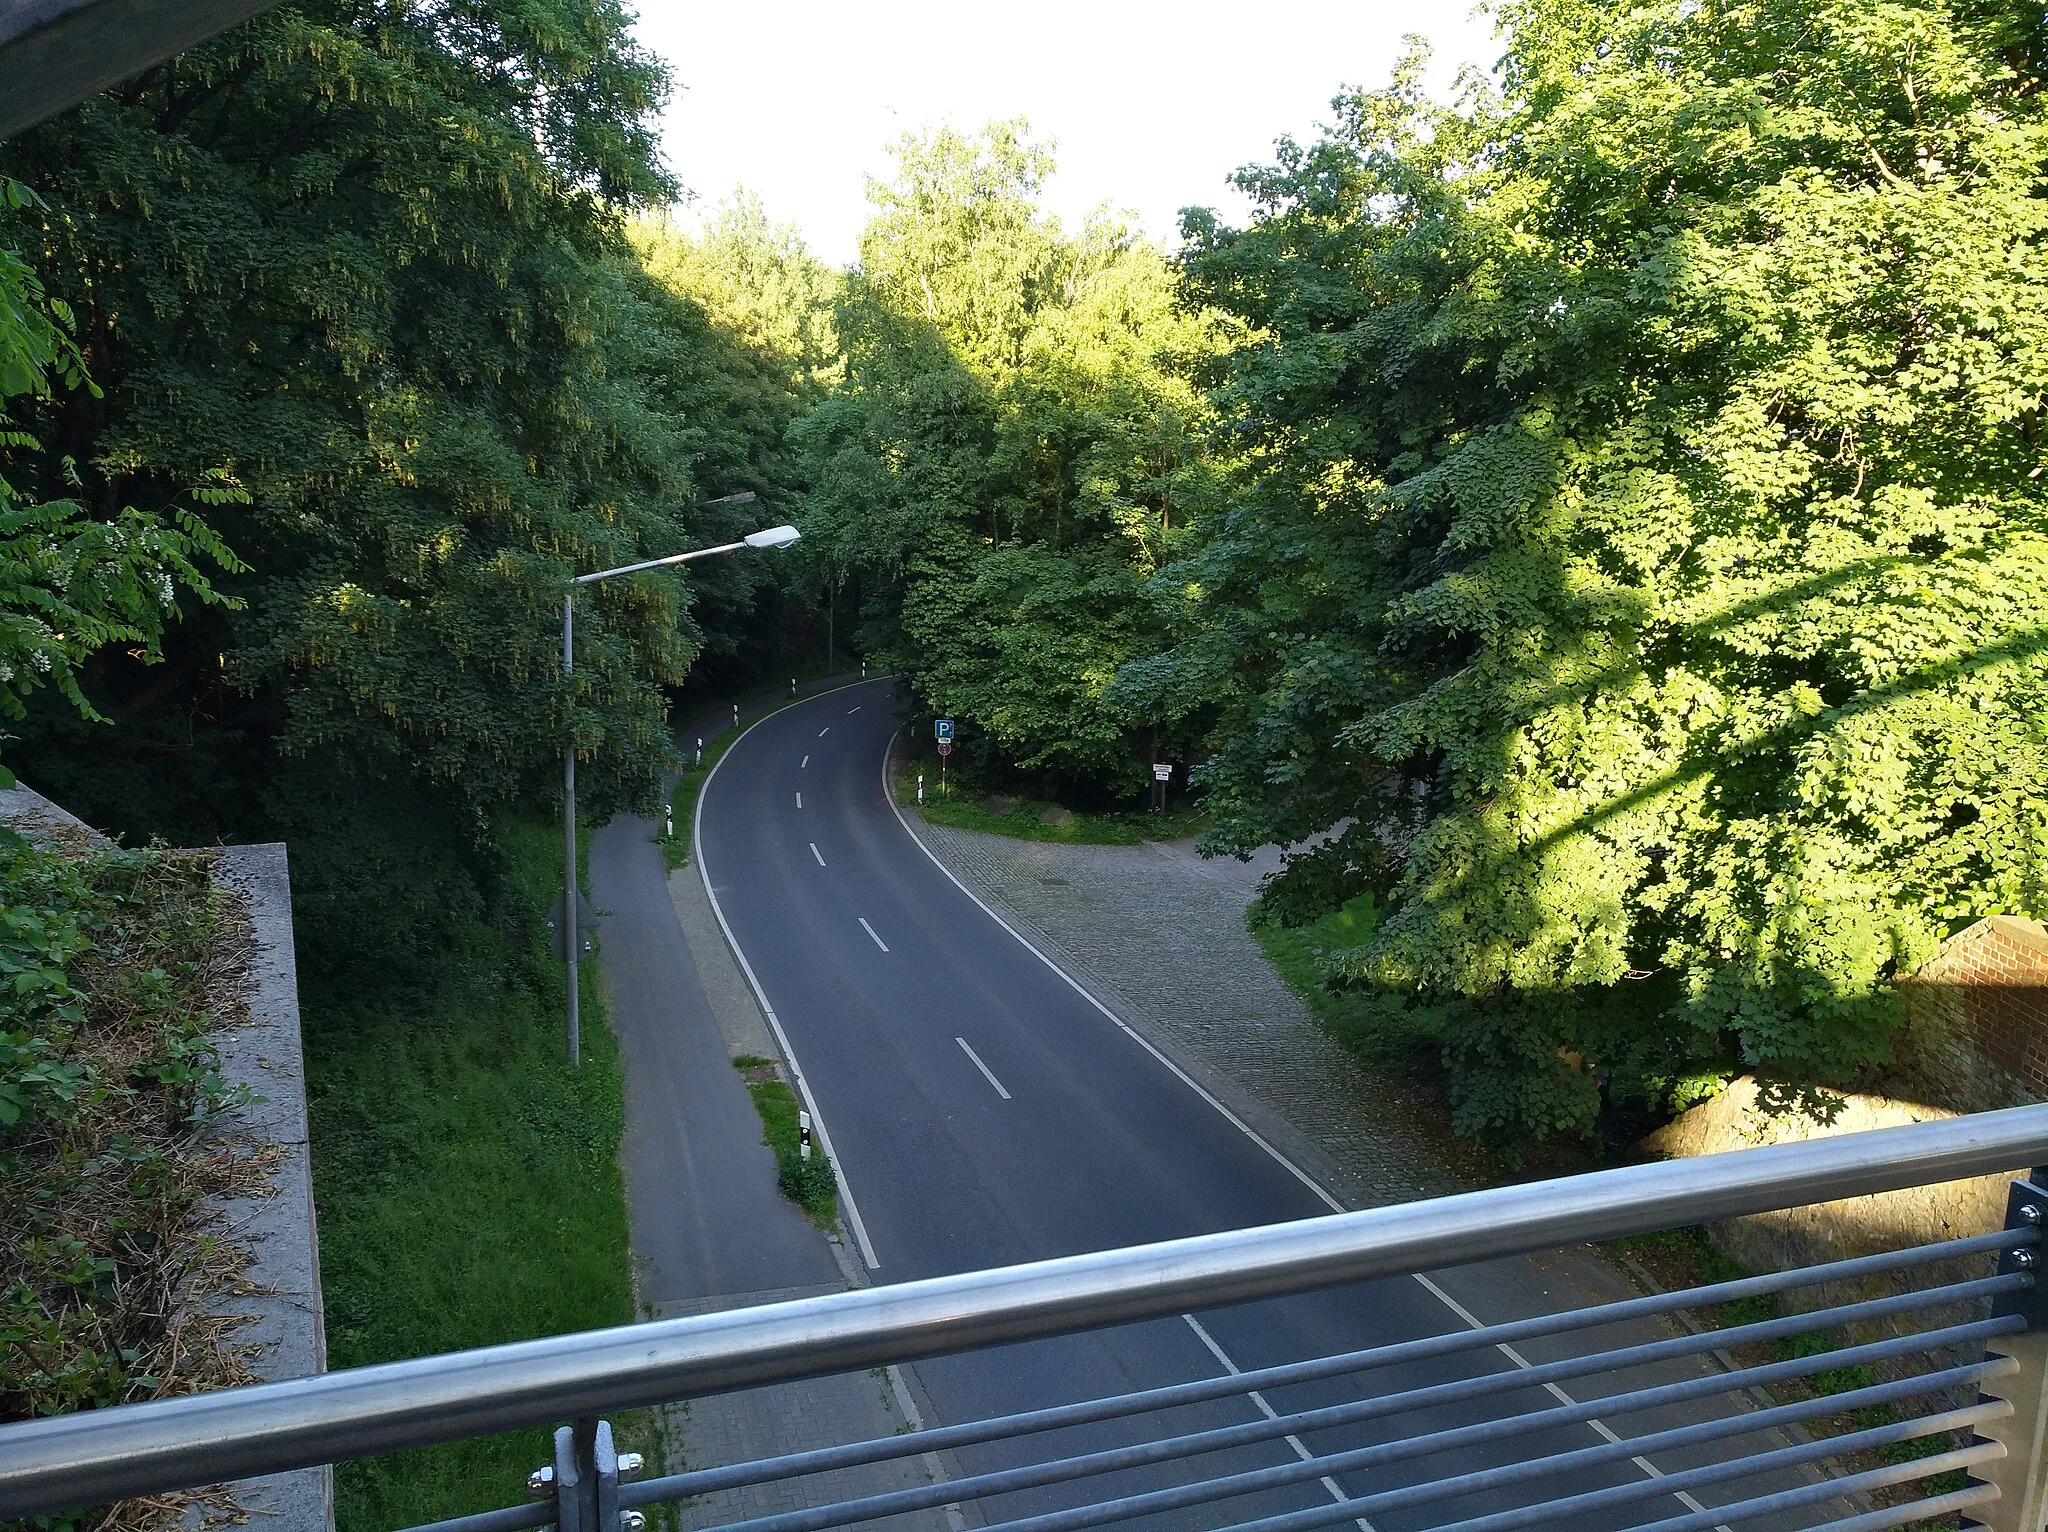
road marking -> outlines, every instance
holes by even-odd
[[[940,872],[974,904],[1078,994],[1287,1171],[1335,1213],[1347,1212],[1346,1207],[1307,1173],[1103,1003],[978,896],[942,862],[912,827],[889,788],[889,756],[897,736],[893,735],[883,754],[882,776],[884,796],[905,832]],[[1408,1274],[1473,1329],[1482,1329],[1486,1326],[1423,1272]],[[1592,1419],[1586,1423],[1593,1432],[1611,1443],[1620,1440],[1603,1421]],[[1497,1348],[1517,1366],[1525,1370],[1532,1365],[1513,1348],[1503,1343]],[[1705,1508],[1687,1492],[1676,1491],[1673,1495],[1695,1513]],[[1664,1477],[1661,1471],[1639,1456],[1633,1460],[1651,1479]],[[1565,1403],[1576,1403],[1555,1384],[1545,1384],[1547,1390]],[[1713,1532],[1730,1532],[1729,1528],[1717,1526]],[[700,789],[699,812],[704,799]]]
[[[856,917],[863,928],[879,948],[886,953],[891,951],[874,930],[864,917]]]
[[[847,711],[849,716],[862,710],[861,705],[857,705]]]
[[[809,756],[806,754],[800,763],[800,769],[807,768]]]
[[[827,866],[815,843],[809,843],[814,856],[818,864],[821,868]]]
[[[1486,1328],[1479,1318],[1425,1273],[1411,1273],[1415,1280],[1474,1330]],[[1534,1366],[1513,1345],[1503,1342],[1495,1348],[1519,1369],[1528,1370]],[[1603,1421],[1594,1417],[1585,1423],[1607,1443],[1617,1445],[1623,1440]],[[1630,1459],[1648,1478],[1655,1479],[1665,1477],[1664,1473],[1643,1456],[1635,1455]],[[1560,1403],[1569,1406],[1579,1403],[1554,1382],[1546,1382],[1542,1388]],[[1704,1512],[1707,1508],[1686,1490],[1673,1491],[1675,1497],[1695,1513]],[[1715,1527],[1714,1532],[1732,1532],[1726,1525]]]
[[[1012,1099],[1011,1095],[988,1067],[964,1039],[956,1036],[955,1040],[1003,1100],[1007,1101]]]
[[[829,732],[829,726],[827,726],[820,730],[818,737],[821,738]]]
[[[796,808],[801,810],[803,806],[801,791],[795,793]]]
[[[717,922],[757,1001],[789,1066],[794,1085],[811,1114],[820,1147],[833,1169],[841,1206],[868,1269],[877,1271],[881,1265],[852,1193],[843,1163],[834,1149],[825,1120],[793,1048],[755,972],[735,936],[715,894],[701,846],[703,807],[711,782],[726,756],[722,754],[704,780],[692,816],[692,853],[698,865],[701,882]],[[749,725],[732,744],[736,745],[766,718]]]
[[[1182,1318],[1229,1375],[1236,1376],[1242,1371],[1210,1334],[1191,1314],[1182,1314]],[[1258,1389],[1247,1390],[1247,1396],[1268,1420],[1277,1420],[1279,1416]],[[1351,1498],[1331,1476],[1325,1475],[1320,1478],[1321,1484],[1337,1503]],[[1312,1461],[1313,1455],[1295,1434],[1289,1433],[1283,1438],[1301,1461]],[[1363,1532],[1376,1532],[1368,1519],[1360,1517],[1354,1522]]]

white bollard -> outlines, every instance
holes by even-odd
[[[807,1161],[811,1156],[812,1148],[812,1131],[810,1114],[806,1111],[799,1110],[800,1158]]]
[[[740,715],[740,709],[738,704],[734,703],[732,707],[733,717],[733,726],[737,727]]]
[[[664,804],[665,836],[672,840],[674,837],[673,804]]]
[[[696,747],[695,764],[700,767],[702,763],[703,747],[703,740],[699,736],[696,741]]]
[[[924,779],[922,773],[917,774],[917,801],[920,806],[924,801]]]

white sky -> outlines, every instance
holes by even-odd
[[[995,117],[1027,116],[1037,139],[1054,139],[1059,166],[1046,200],[1069,223],[1105,200],[1136,213],[1147,233],[1168,242],[1182,205],[1207,205],[1240,222],[1244,205],[1224,179],[1237,165],[1266,160],[1277,137],[1308,137],[1341,87],[1384,85],[1407,33],[1423,34],[1434,45],[1433,89],[1444,94],[1462,63],[1491,64],[1497,53],[1490,20],[1471,14],[1472,0],[1349,0],[1040,0],[1028,5],[993,5],[984,0],[726,0],[720,4],[643,0],[637,36],[671,64],[679,89],[661,124],[669,165],[707,211],[740,184],[760,195],[772,219],[796,223],[817,255],[833,265],[852,262],[866,214],[864,175],[889,173],[886,145],[902,133],[946,121],[970,130]]]

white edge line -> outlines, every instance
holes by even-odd
[[[818,864],[821,868],[827,866],[815,842],[811,842],[809,845]]]
[[[1007,1101],[1012,1099],[1011,1095],[963,1037],[956,1036],[956,1042],[1002,1099]]]
[[[885,954],[891,951],[863,916],[856,918],[875,943]]]
[[[797,1089],[811,1115],[821,1148],[832,1164],[842,1206],[868,1269],[880,1269],[879,1261],[852,1194],[842,1163],[833,1147],[825,1121],[791,1045],[744,952],[735,937],[712,887],[701,843],[701,826],[704,804],[717,771],[746,734],[776,713],[771,713],[749,725],[720,756],[699,789],[692,820],[692,850],[706,894],[722,932],[776,1038],[791,1071]]]
[[[938,858],[911,825],[896,800],[888,767],[900,729],[885,746],[882,775],[883,795],[907,835],[948,880],[1007,933],[1166,1068],[1335,1212],[1350,1211],[1320,1184],[1104,1004],[972,891]],[[1423,1272],[1409,1275],[1473,1329],[1486,1328],[1481,1321]],[[1532,1365],[1510,1346],[1503,1344],[1498,1349],[1523,1370]],[[1664,1475],[1640,1457],[1634,1461],[1653,1479]],[[1602,1421],[1588,1421],[1595,1433],[1616,1441]],[[1684,1492],[1674,1494],[1695,1511],[1705,1509]],[[1553,1394],[1563,1394],[1551,1384]]]

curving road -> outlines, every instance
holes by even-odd
[[[884,756],[898,724],[894,683],[883,679],[825,694],[765,718],[732,746],[706,785],[697,811],[698,867],[734,943],[801,1068],[850,1196],[849,1231],[874,1281],[897,1281],[1327,1213],[1338,1205],[996,919],[936,864],[885,795]],[[917,1372],[943,1423],[959,1421],[1452,1330],[1577,1301],[1535,1262],[1512,1261],[1427,1281],[1399,1278],[918,1364]],[[1317,1482],[1125,1525],[1206,1527],[1525,1456],[1590,1447],[1600,1428],[1577,1424],[1492,1454],[1481,1448],[1374,1470],[1370,1481]],[[1256,1418],[1261,1402],[1239,1397],[1147,1419],[1077,1429],[1021,1447],[998,1443],[961,1454],[969,1473],[1037,1459],[1051,1442],[1068,1452]],[[1486,1350],[1457,1359],[1277,1391],[1264,1403],[1281,1413],[1516,1365]],[[980,1514],[993,1521],[1195,1478],[1191,1465],[1163,1466],[983,1501]],[[1433,1417],[1400,1419],[1398,1436],[1558,1402],[1534,1387]],[[1509,1491],[1385,1517],[1379,1532],[1436,1524],[1521,1502]],[[1199,1459],[1201,1476],[1295,1460],[1290,1440]],[[1546,1487],[1562,1492],[1640,1480],[1645,1469],[1624,1461]],[[1369,1425],[1310,1436],[1305,1446],[1321,1454],[1380,1439]],[[1682,1512],[1670,1498],[1615,1513],[1614,1526]],[[1623,1428],[1637,1432],[1699,1416],[1632,1417]]]

